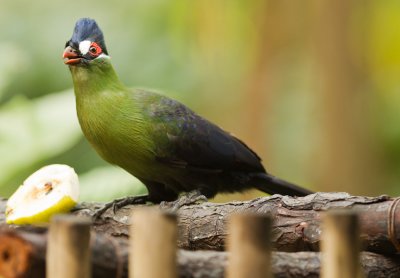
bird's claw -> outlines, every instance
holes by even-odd
[[[125,206],[129,205],[144,204],[148,201],[148,195],[140,195],[138,196],[129,196],[124,198],[116,199],[103,205],[103,206],[95,211],[92,217],[94,221],[100,218],[107,210],[111,208],[114,214],[120,209]]]
[[[170,202],[166,202],[164,201],[160,203],[160,207],[163,209],[169,210],[173,212],[177,211],[181,207],[200,203],[205,202],[209,201],[208,200],[200,191],[196,190],[190,192],[182,194],[177,200]]]

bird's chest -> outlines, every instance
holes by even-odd
[[[140,117],[132,111],[126,111],[121,103],[109,103],[97,100],[92,100],[89,102],[77,102],[77,109],[78,117],[83,133],[90,143],[101,156],[106,160],[121,167],[126,168],[130,165],[134,164],[138,161],[145,161],[150,159],[151,155],[149,151],[149,146],[146,146],[142,124]]]

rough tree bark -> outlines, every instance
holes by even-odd
[[[396,200],[387,196],[369,197],[352,196],[346,193],[317,193],[301,198],[295,198],[277,195],[255,199],[250,201],[221,204],[205,203],[182,207],[177,211],[178,215],[179,235],[178,244],[180,248],[195,250],[223,250],[226,236],[226,224],[230,214],[243,211],[269,213],[274,220],[272,232],[273,236],[272,240],[276,250],[281,251],[319,251],[320,219],[321,215],[325,210],[342,208],[359,211],[361,227],[361,237],[365,250],[385,254],[393,254],[397,252],[395,246],[400,238],[400,213],[398,209]],[[119,210],[115,214],[110,210],[105,213],[101,219],[94,224],[94,230],[115,237],[128,237],[129,225],[129,217],[135,208],[134,206],[129,206]],[[96,204],[81,204],[74,214],[80,214],[91,215],[96,208]],[[0,200],[0,223],[4,223],[5,200]]]
[[[387,196],[369,197],[352,196],[346,193],[317,193],[301,198],[295,198],[277,195],[255,199],[250,201],[219,204],[207,203],[182,207],[178,211],[179,238],[178,243],[180,248],[195,250],[223,250],[226,236],[226,224],[229,217],[232,213],[243,212],[258,212],[270,214],[274,221],[273,226],[272,237],[274,248],[279,251],[297,252],[302,251],[319,251],[320,229],[320,217],[323,212],[330,209],[350,209],[355,210],[360,214],[361,236],[364,250],[385,254],[393,254],[397,252],[394,245],[396,240],[400,240],[400,212],[394,199]],[[129,216],[135,208],[131,206],[118,210],[115,214],[110,210],[93,226],[96,231],[117,237],[128,237]],[[84,205],[84,207],[74,213],[89,215],[93,213],[94,205]],[[388,230],[390,220],[394,224],[390,234]]]
[[[5,229],[0,232],[0,275],[6,277],[21,277],[40,278],[45,277],[45,255],[47,236],[44,229]],[[128,238],[116,238],[98,233],[92,232],[91,248],[92,266],[93,277],[101,278],[106,277],[128,277]],[[177,262],[179,277],[189,278],[194,277],[198,278],[203,277],[215,278],[224,277],[224,271],[227,261],[227,252],[209,251],[195,251],[179,250]],[[320,252],[300,252],[294,253],[272,252],[272,270],[275,277],[319,277],[320,267]],[[385,256],[368,252],[361,252],[361,264],[366,277],[400,277],[400,256]]]
[[[371,197],[352,196],[346,193],[317,193],[301,198],[295,198],[277,195],[265,197],[243,202],[234,202],[222,204],[206,203],[182,207],[177,211],[179,230],[178,246],[185,249],[196,250],[223,250],[226,236],[226,224],[230,214],[245,211],[267,213],[271,215],[274,221],[272,235],[273,245],[276,250],[293,252],[302,251],[319,251],[320,229],[320,217],[323,212],[330,209],[350,209],[358,211],[360,216],[361,234],[364,250],[385,254],[393,254],[397,252],[395,245],[400,239],[400,212],[394,199],[387,196]],[[128,237],[129,227],[129,217],[136,206],[129,206],[119,210],[114,214],[110,209],[93,225],[96,231],[116,237]],[[91,215],[96,208],[95,204],[83,204],[73,213],[78,214]],[[0,204],[0,223],[4,222],[5,199]],[[390,221],[393,225],[389,232]]]

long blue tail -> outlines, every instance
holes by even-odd
[[[315,193],[307,189],[291,183],[273,176],[266,173],[258,174],[254,177],[254,187],[266,193],[271,194],[276,194],[294,196],[304,196]]]

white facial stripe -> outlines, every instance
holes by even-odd
[[[82,55],[84,55],[88,53],[91,43],[90,41],[86,40],[81,42],[80,41],[79,48],[79,49]]]
[[[103,53],[101,54],[96,58],[105,58],[109,59],[111,57]]]

